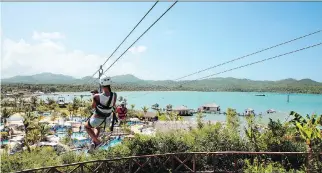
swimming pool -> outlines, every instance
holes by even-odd
[[[72,136],[70,137],[73,138],[86,137],[87,135],[87,133],[83,132],[73,132]],[[62,138],[66,136],[67,135],[66,131],[65,133],[56,133],[55,135],[60,138]]]
[[[104,150],[106,150],[111,147],[115,147],[114,146],[121,143],[122,142],[122,138],[116,138],[112,140],[107,144],[101,147],[100,148]]]
[[[141,122],[131,121],[126,123],[128,124],[126,125],[131,125],[129,126],[139,124],[144,124]]]
[[[9,142],[9,140],[3,140],[2,142],[1,140],[1,145],[7,145]]]

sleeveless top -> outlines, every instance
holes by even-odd
[[[109,96],[107,96],[103,93],[97,94],[94,95],[94,99],[96,103],[96,106],[95,111],[98,116],[103,117],[109,117],[114,110],[114,106],[115,104],[114,102],[116,95],[117,97],[116,93],[111,92]]]

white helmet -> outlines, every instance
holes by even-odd
[[[107,77],[100,79],[100,85],[103,86],[107,86],[112,84],[111,78],[110,77]]]

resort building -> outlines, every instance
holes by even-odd
[[[192,114],[191,109],[187,108],[187,106],[181,105],[183,106],[179,106],[172,109],[172,111],[177,113],[178,115],[183,116],[192,116]]]
[[[199,109],[200,112],[207,113],[220,113],[220,106],[215,103],[212,103],[208,104],[202,105]]]
[[[245,115],[251,115],[251,114],[255,115],[254,109],[250,108],[249,108],[245,110]]]

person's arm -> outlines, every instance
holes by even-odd
[[[115,95],[113,103],[115,111],[117,109],[116,105],[117,95],[118,94],[114,93]]]
[[[92,109],[95,109],[96,107],[96,102],[98,98],[98,95],[95,94],[93,97],[92,105]]]

